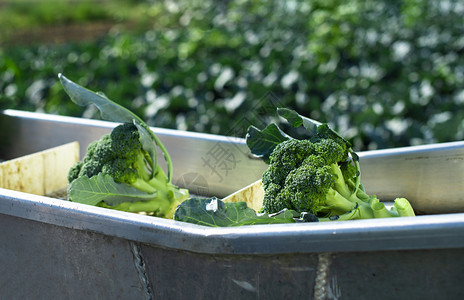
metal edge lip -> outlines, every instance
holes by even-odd
[[[23,119],[28,119],[46,121],[58,123],[75,124],[82,124],[86,125],[107,128],[113,128],[115,123],[101,120],[80,118],[68,116],[57,115],[44,113],[23,111],[22,110],[6,109],[7,110],[0,111],[0,113],[7,116],[20,118]]]
[[[447,142],[430,144],[414,146],[393,148],[391,149],[383,149],[367,151],[363,151],[358,153],[361,158],[371,158],[382,156],[397,156],[411,154],[418,154],[424,152],[446,150],[463,149],[464,152],[464,141],[455,141],[453,142]]]
[[[119,123],[108,121],[82,118],[50,114],[24,111],[18,110],[8,109],[0,112],[0,114],[12,117],[16,117],[26,119],[40,120],[49,122],[60,123],[68,125],[80,125],[104,128],[110,129],[115,127]],[[210,140],[216,142],[224,142],[245,144],[245,139],[236,137],[232,137],[205,133],[203,133],[156,127],[150,127],[156,134],[167,135],[173,137],[186,137],[195,139]]]
[[[295,253],[365,251],[455,248],[464,246],[464,213],[456,214],[421,216],[405,218],[348,221],[328,223],[259,225],[223,228],[215,228],[123,212],[8,190],[0,189],[0,213],[21,218],[79,230],[85,230],[148,244],[174,249],[207,254],[272,254]]]

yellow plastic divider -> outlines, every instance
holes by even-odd
[[[256,211],[258,211],[262,208],[264,195],[264,190],[262,186],[262,182],[263,181],[259,180],[253,183],[222,199],[225,202],[238,202],[242,201],[247,203],[247,206],[252,208]]]
[[[78,142],[72,142],[67,144],[52,148],[42,151],[10,160],[0,163],[0,187],[13,190],[39,195],[46,195],[63,188],[67,187],[67,175],[69,170],[79,159],[79,146]]]

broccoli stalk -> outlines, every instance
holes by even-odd
[[[404,216],[414,216],[414,212],[408,200],[404,198],[397,198],[394,202],[392,209],[387,209],[384,203],[383,203],[375,196],[370,196],[360,189],[355,192],[351,191],[341,175],[340,168],[335,165],[331,165],[331,168],[336,176],[334,186],[328,189],[325,202],[328,206],[320,211],[328,211],[325,217],[319,218],[319,221],[340,220],[362,219],[395,217]]]

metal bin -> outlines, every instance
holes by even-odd
[[[388,200],[396,196],[406,196],[422,214],[417,217],[321,223],[246,226],[235,228],[213,228],[96,207],[0,188],[0,299],[409,299],[464,299],[464,291],[464,193],[464,142],[449,143],[360,153],[363,181],[368,191]],[[259,179],[266,167],[262,161],[251,157],[243,140],[229,137],[153,128],[173,157],[175,182],[197,194],[224,197]],[[79,141],[83,154],[88,144],[113,128],[115,123],[10,110],[0,112],[0,159],[6,160],[73,141]]]

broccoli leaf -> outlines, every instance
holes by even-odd
[[[75,83],[68,79],[60,73],[58,76],[64,89],[74,103],[81,106],[86,106],[90,104],[96,105],[100,112],[103,119],[109,121],[126,123],[127,122],[132,123],[134,119],[139,123],[144,123],[141,119],[130,111],[122,106],[112,101],[101,93],[95,93]]]
[[[333,130],[329,127],[327,123],[322,123],[299,114],[295,111],[290,109],[284,108],[278,108],[277,111],[278,115],[286,119],[289,124],[296,128],[302,126],[311,134],[314,134],[317,130],[319,126],[324,127],[324,130],[330,131],[330,133],[348,143],[349,142],[337,132]]]
[[[76,179],[69,185],[68,190],[69,194],[68,195],[70,201],[91,205],[96,205],[103,201],[108,205],[115,206],[121,203],[138,201],[151,200],[156,196],[156,193],[146,193],[139,190],[126,184],[116,183],[110,175],[105,175],[99,172],[99,174],[90,178],[83,176]]]
[[[284,210],[276,214],[269,215],[267,214],[258,214],[251,208],[247,207],[246,202],[224,202],[214,197],[210,198],[191,198],[183,202],[178,206],[174,215],[174,220],[215,227],[227,227],[247,225],[284,223],[291,223],[308,221],[309,218],[299,219],[300,214],[294,211],[288,210]]]
[[[250,125],[247,132],[246,139],[247,145],[253,155],[262,159],[269,165],[269,156],[277,145],[284,141],[292,138],[281,130],[275,123],[272,123],[262,130]],[[312,133],[316,132],[318,126],[323,124],[319,122],[300,115],[293,110],[285,108],[278,108],[277,113],[286,120],[292,126],[296,128],[302,126],[312,134]]]
[[[285,134],[276,124],[272,123],[262,130],[259,129],[254,126],[250,126],[247,131],[246,138],[246,143],[252,154],[263,159],[267,163],[269,163],[269,157],[272,152],[277,145],[284,141],[290,138],[287,134]]]
[[[290,109],[284,108],[278,108],[277,111],[278,115],[286,119],[290,125],[291,125],[296,128],[302,126],[307,130],[311,132],[315,132],[318,126],[322,125],[323,124],[317,121],[306,117],[299,114],[295,111]]]

